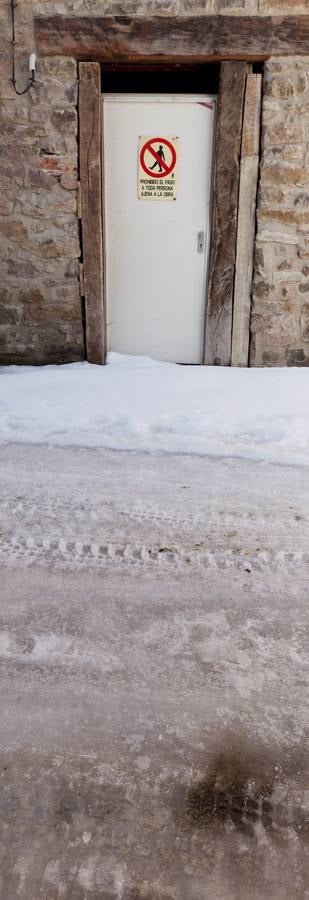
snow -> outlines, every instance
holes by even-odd
[[[143,357],[127,357],[111,353],[106,367],[94,366],[85,362],[59,366],[29,367],[0,367],[0,442],[47,444],[54,446],[77,446],[154,452],[158,451],[224,457],[237,457],[286,464],[309,465],[309,377],[307,368],[243,369],[214,367],[182,366],[159,362]]]

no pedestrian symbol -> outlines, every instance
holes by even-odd
[[[139,138],[138,160],[139,164],[138,169],[138,196],[140,199],[157,200],[176,200],[176,177],[178,158],[178,137],[155,137],[143,136]]]

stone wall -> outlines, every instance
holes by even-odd
[[[0,359],[2,363],[18,362],[31,363],[62,362],[83,359],[85,354],[81,305],[78,276],[78,261],[80,254],[79,225],[76,212],[77,155],[77,68],[74,59],[39,59],[35,85],[29,94],[17,98],[11,84],[11,34],[8,4],[2,1],[0,17],[6,38],[0,57],[0,126],[1,134],[0,157],[0,246],[1,268],[0,299]],[[17,53],[17,77],[19,90],[27,83],[27,54],[33,47],[32,24],[35,4],[21,3],[16,7],[17,43],[24,51]],[[51,4],[39,4],[39,13],[50,10]]]
[[[251,365],[309,365],[309,58],[283,58],[269,61],[265,67],[264,92],[262,118],[262,155],[257,220],[256,260],[251,325]]]
[[[17,98],[11,84],[12,47],[9,0],[2,0],[0,7],[0,125],[1,135],[0,158],[0,362],[46,363],[83,359],[85,355],[81,301],[79,296],[78,263],[80,252],[79,228],[76,213],[77,152],[77,74],[74,59],[38,59],[35,85],[29,94]],[[306,192],[307,163],[306,124],[307,75],[309,61],[290,61],[288,75],[276,61],[267,65],[267,91],[264,102],[263,163],[259,210],[259,230],[252,327],[251,364],[304,364],[309,353],[309,304],[305,296],[309,279],[309,250],[307,263],[306,219],[309,215],[309,197]],[[113,14],[117,15],[218,14],[276,14],[308,12],[308,0],[180,0],[125,0],[106,3],[102,0],[16,0],[16,73],[19,88],[26,84],[28,56],[33,47],[33,16],[55,14],[80,15]]]

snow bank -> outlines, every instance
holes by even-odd
[[[307,369],[231,369],[173,365],[142,358],[126,357],[111,353],[107,367],[92,366],[86,363],[41,367],[0,367],[0,442],[43,443],[144,451],[162,451],[219,456],[234,456],[283,463],[309,465],[309,374]]]

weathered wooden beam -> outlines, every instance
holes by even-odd
[[[184,62],[194,58],[196,62],[206,60],[236,59],[254,61],[277,55],[309,55],[309,15],[280,16],[221,16],[165,17],[156,16],[144,18],[85,16],[84,17],[54,16],[34,17],[36,49],[40,55],[51,55],[72,56],[78,60],[115,61],[161,61],[167,57],[178,62]]]
[[[221,68],[217,118],[212,223],[210,270],[206,316],[205,351],[204,364],[229,366],[231,361],[232,320],[236,249],[239,182],[239,169],[245,84],[248,68],[245,62],[223,62]]]
[[[86,322],[86,348],[88,362],[104,364],[106,355],[105,327],[103,297],[102,207],[101,165],[101,79],[100,64],[91,62],[82,62],[79,67],[79,133],[81,209],[84,283]]]
[[[256,200],[259,164],[259,152],[260,130],[262,75],[249,74],[247,78],[245,100],[241,155],[239,195],[236,262],[233,313],[232,354],[232,366],[248,366],[249,344],[249,336],[254,246],[256,215]]]

